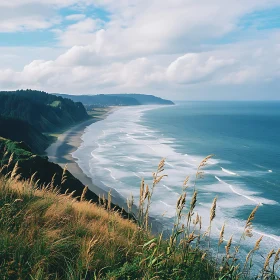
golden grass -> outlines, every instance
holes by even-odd
[[[0,199],[9,201],[0,209],[0,233],[6,234],[16,224],[16,229],[11,231],[9,238],[17,240],[22,238],[26,247],[36,250],[33,255],[39,254],[33,261],[32,269],[26,268],[32,279],[47,279],[37,275],[46,275],[50,271],[59,278],[50,279],[187,279],[249,279],[255,253],[261,246],[262,236],[257,240],[253,249],[249,252],[243,265],[237,260],[242,240],[252,236],[253,222],[259,206],[255,207],[246,221],[243,234],[235,246],[232,235],[221,253],[220,248],[224,242],[225,224],[221,228],[216,247],[211,242],[211,225],[215,218],[218,200],[215,196],[209,212],[209,228],[202,234],[202,218],[195,210],[197,202],[198,192],[196,188],[196,180],[203,176],[203,169],[212,156],[208,156],[202,161],[197,170],[193,187],[193,193],[188,204],[186,191],[190,189],[188,176],[183,183],[182,193],[177,201],[176,208],[176,216],[172,231],[165,240],[162,234],[153,236],[150,232],[149,213],[154,191],[157,186],[165,176],[164,172],[165,159],[161,160],[153,177],[152,185],[148,186],[144,180],[141,181],[137,223],[124,218],[118,213],[111,209],[111,192],[103,206],[84,200],[88,187],[85,187],[79,201],[69,193],[61,194],[51,183],[46,187],[38,187],[32,176],[28,181],[20,181],[20,172],[16,164],[11,174],[0,177]],[[276,279],[280,250],[271,250],[264,261],[263,268],[255,279]],[[23,272],[16,272],[19,266],[7,266],[7,273],[12,270],[13,274],[22,275],[17,279],[28,279],[23,277]],[[131,212],[134,201],[133,195],[127,202],[128,208]],[[39,241],[41,242],[39,248],[43,248],[47,253],[40,251],[35,245]],[[8,221],[9,226],[5,228],[7,215],[12,215]],[[66,170],[62,176],[62,184],[66,175]],[[65,268],[58,265],[63,261]],[[14,251],[25,249],[15,247]],[[0,234],[0,243],[7,244],[2,240]],[[16,257],[16,253],[12,260],[14,264]],[[7,251],[11,250],[12,246],[8,246]],[[105,197],[101,198],[105,202]]]

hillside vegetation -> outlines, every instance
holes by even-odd
[[[82,103],[76,103],[69,99],[66,99],[45,93],[46,92],[27,90],[20,90],[16,91],[4,91],[0,92],[0,136],[16,141],[24,141],[31,149],[35,153],[40,154],[44,154],[45,150],[53,139],[53,137],[47,135],[47,133],[52,133],[68,127],[89,118],[89,117]]]
[[[0,116],[0,136],[19,142],[22,141],[28,145],[34,153],[42,154],[51,142],[52,138],[48,136],[43,134],[34,127],[28,123],[24,121],[18,119],[6,118]]]
[[[169,245],[159,237],[157,241],[143,228],[127,219],[123,219],[116,211],[112,210],[110,199],[105,207],[85,201],[83,193],[79,201],[73,198],[71,194],[60,194],[59,187],[55,188],[46,187],[37,185],[32,178],[24,181],[20,181],[21,175],[20,171],[15,167],[10,174],[0,178],[0,274],[3,279],[103,279],[173,279],[172,275],[178,275],[176,279],[181,279],[187,273],[193,279],[204,279],[207,274],[212,271],[207,260],[197,263],[202,254],[198,253],[189,259],[193,267],[186,266],[182,271],[180,262],[181,254],[173,258],[171,262],[167,258],[165,263],[162,257]],[[157,250],[156,241],[161,243]]]
[[[195,211],[197,200],[197,193],[195,189],[190,200],[185,199],[188,186],[188,177],[183,184],[183,191],[177,202],[174,226],[169,238],[163,239],[163,235],[151,236],[149,228],[148,216],[154,189],[165,176],[164,171],[164,160],[162,160],[153,176],[153,184],[149,188],[143,180],[140,187],[140,201],[138,206],[137,223],[127,219],[123,219],[112,207],[108,195],[108,203],[102,205],[98,203],[94,204],[85,200],[86,187],[78,200],[68,193],[63,194],[60,190],[60,186],[40,185],[33,180],[33,176],[23,181],[20,170],[16,164],[13,170],[0,178],[0,274],[3,279],[43,279],[67,279],[71,280],[94,279],[121,280],[142,279],[146,280],[157,279],[183,279],[204,280],[217,279],[221,280],[230,279],[278,279],[277,273],[280,250],[270,252],[264,261],[263,269],[258,273],[252,273],[251,269],[254,264],[254,256],[257,252],[261,243],[261,237],[242,264],[238,260],[238,252],[241,240],[237,244],[233,245],[231,237],[226,243],[223,237],[225,228],[221,228],[218,245],[210,245],[211,233],[211,224],[215,217],[217,199],[215,199],[209,213],[210,226],[206,232],[202,231],[201,218]],[[252,224],[257,210],[256,206],[246,221],[242,238],[250,238],[252,231]],[[199,166],[197,175],[202,173],[202,167],[207,163],[207,157]],[[130,198],[128,202],[128,210],[132,207],[134,198]],[[2,165],[1,171],[9,166],[11,155],[7,164]]]
[[[58,186],[61,193],[69,192],[74,197],[80,197],[82,194],[85,186],[67,170],[67,166],[63,169],[57,164],[48,161],[48,158],[34,154],[24,142],[16,142],[6,139],[0,137],[0,155],[2,165],[6,167],[0,170],[0,174],[5,175],[9,175],[15,167],[19,170],[21,179],[24,180],[29,180],[30,178],[39,185],[52,186],[50,187]],[[96,203],[101,200],[100,204],[106,204],[107,200],[104,198],[101,199],[98,195],[89,190],[84,194],[84,198]],[[125,211],[118,206],[112,203],[112,207],[117,211],[121,212],[123,217],[127,217],[128,215]]]
[[[26,90],[17,90],[19,91],[0,92],[0,115],[3,117],[7,117],[21,120],[26,122],[35,127],[39,132],[53,132],[81,121],[86,120],[88,116],[84,107],[81,102],[76,103],[69,99],[64,98],[38,91]]]
[[[122,219],[119,214],[88,202],[84,201],[79,202],[69,194],[60,195],[55,189],[42,188],[37,190],[35,182],[31,181],[21,182],[15,179],[6,179],[0,176],[0,274],[2,280],[34,279],[38,280],[49,279],[67,279],[71,280],[86,279],[101,279],[101,275],[108,274],[110,270],[116,270],[126,263],[133,260],[134,254],[143,237],[139,236],[136,225],[129,220]]]

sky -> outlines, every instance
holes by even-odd
[[[280,0],[77,0],[0,0],[0,90],[10,90],[31,88],[54,93],[83,94],[114,93],[138,93],[151,94],[175,100],[280,100]]]

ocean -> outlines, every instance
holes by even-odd
[[[244,254],[251,248],[260,235],[264,236],[261,246],[259,258],[273,248],[280,249],[280,102],[209,102],[181,102],[173,106],[148,106],[126,107],[117,110],[106,118],[87,127],[82,138],[82,144],[73,156],[85,174],[92,178],[93,182],[101,187],[108,189],[114,189],[125,199],[132,194],[137,202],[141,178],[145,178],[146,183],[151,184],[152,172],[156,170],[158,162],[163,158],[167,158],[164,172],[168,175],[156,188],[151,209],[151,216],[163,223],[166,228],[170,227],[174,219],[176,202],[182,191],[182,185],[186,176],[191,176],[187,198],[190,199],[193,191],[192,187],[198,165],[203,158],[210,154],[215,155],[209,161],[205,169],[204,178],[197,181],[198,199],[197,210],[202,217],[205,230],[209,224],[209,211],[214,197],[218,197],[216,217],[212,227],[212,235],[214,239],[218,236],[220,229],[225,221],[225,237],[226,241],[233,234],[235,243],[240,238],[247,218],[254,207],[260,205],[254,221],[253,237],[243,241],[242,249]]]

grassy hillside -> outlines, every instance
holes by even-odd
[[[73,197],[80,197],[82,194],[85,186],[68,171],[67,168],[62,169],[59,165],[48,161],[47,157],[42,157],[34,154],[24,142],[16,142],[9,140],[0,137],[0,159],[2,159],[1,164],[5,167],[0,170],[0,174],[5,175],[10,174],[16,166],[21,175],[20,176],[22,180],[29,180],[30,178],[39,185],[43,185],[51,187],[59,186],[59,192],[63,193],[67,192],[72,193]],[[96,203],[100,200],[99,196],[89,190],[84,195],[85,199],[90,200]],[[111,204],[117,211],[121,212],[124,217],[127,217],[127,213],[117,205]],[[107,199],[102,199],[102,204],[107,203]]]
[[[209,227],[206,233],[202,231],[201,218],[195,211],[197,200],[197,191],[193,192],[191,200],[187,200],[188,177],[184,182],[183,191],[177,202],[176,208],[177,213],[172,231],[167,239],[163,239],[163,235],[152,236],[149,231],[148,216],[154,189],[160,181],[164,179],[164,159],[159,165],[157,170],[153,175],[153,184],[149,187],[142,181],[140,189],[140,200],[137,224],[128,219],[124,219],[111,208],[110,196],[106,205],[96,204],[86,201],[84,194],[86,190],[82,193],[79,201],[70,194],[62,194],[57,188],[43,187],[38,185],[32,177],[27,180],[22,180],[22,175],[17,165],[10,173],[0,176],[0,271],[1,279],[34,279],[38,280],[49,279],[81,280],[86,279],[122,280],[141,279],[147,280],[156,279],[183,279],[204,280],[217,279],[221,280],[238,279],[278,279],[277,273],[280,250],[276,252],[272,250],[264,260],[263,269],[258,273],[252,273],[251,269],[254,264],[254,256],[257,252],[261,242],[261,237],[242,264],[239,263],[238,249],[243,239],[250,238],[252,231],[252,223],[256,213],[257,207],[253,210],[245,224],[244,232],[238,243],[234,243],[231,237],[227,242],[223,238],[225,227],[222,227],[217,246],[211,242],[211,224],[215,217],[217,199],[214,200],[209,213]],[[207,163],[207,158],[199,165],[197,175],[201,174],[202,168]],[[129,210],[133,204],[133,197],[127,201]],[[6,169],[7,164],[2,166],[1,170]]]
[[[189,260],[193,265],[191,269],[187,267],[181,272],[174,270],[175,265],[180,268],[179,255],[172,261],[164,264],[164,271],[160,271],[163,267],[159,266],[162,261],[161,254],[167,249],[167,243],[161,240],[162,244],[156,253],[155,248],[156,240],[145,231],[129,220],[123,218],[117,213],[111,210],[110,204],[106,208],[84,201],[78,201],[70,195],[61,195],[55,190],[38,189],[32,180],[21,182],[14,175],[9,178],[0,177],[0,271],[1,279],[67,279],[71,280],[86,279],[172,279],[181,279],[188,269],[191,279],[209,279],[204,277],[211,271],[206,260],[197,265],[195,261],[201,259],[201,254],[197,254]],[[173,274],[180,276],[173,278]],[[157,275],[161,276],[152,278]]]
[[[69,195],[60,195],[54,190],[36,189],[33,182],[21,182],[13,179],[8,180],[0,177],[0,274],[2,280],[35,279],[67,279],[71,280],[86,279],[101,279],[102,271],[107,274],[111,270],[116,270],[127,262],[132,261],[135,252],[143,237],[137,231],[137,226],[130,221],[124,219],[117,213],[85,201],[79,202]]]
[[[2,117],[6,117],[23,120],[33,126],[38,130],[42,132],[53,132],[81,121],[89,118],[83,105],[79,102],[76,103],[69,99],[64,99],[64,98],[38,91],[26,90],[18,90],[20,91],[0,92],[0,114]]]

